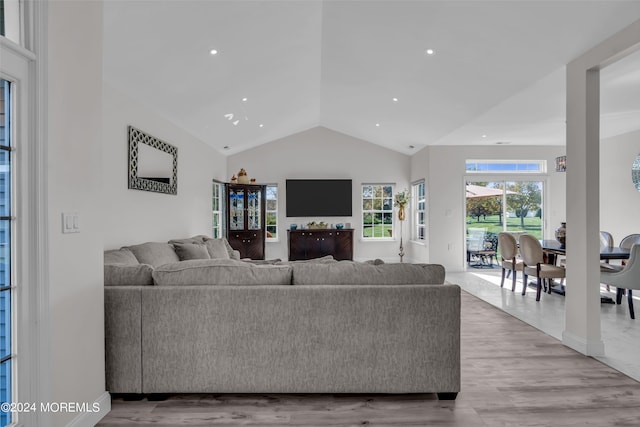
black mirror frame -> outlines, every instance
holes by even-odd
[[[129,148],[128,171],[128,188],[133,189],[156,192],[167,194],[177,195],[177,166],[178,162],[177,155],[177,147],[158,139],[132,126],[128,126],[128,142]],[[153,180],[138,177],[138,160],[139,150],[138,148],[140,143],[146,144],[173,156],[173,166],[172,177],[169,183]]]

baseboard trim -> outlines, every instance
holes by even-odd
[[[111,411],[111,398],[109,393],[106,391],[96,399],[91,407],[100,408],[94,412],[88,412],[82,413],[75,417],[66,427],[93,427]]]
[[[601,340],[586,340],[583,338],[566,331],[562,332],[562,340],[563,344],[585,355],[590,356],[604,356],[604,342]]]

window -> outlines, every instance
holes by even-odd
[[[20,4],[19,0],[0,0],[0,36],[3,36],[12,41],[20,45]]]
[[[538,173],[536,174],[546,173],[546,160],[466,160],[466,173],[507,173],[511,174],[518,173]]]
[[[277,224],[278,220],[278,186],[274,184],[266,186],[266,241],[278,241],[278,228]]]
[[[8,403],[12,401],[12,360],[13,356],[11,335],[13,320],[11,305],[13,287],[11,269],[13,261],[11,252],[12,222],[12,163],[11,154],[12,136],[11,127],[13,120],[11,115],[12,95],[12,84],[8,81],[0,79],[0,399],[2,403]],[[10,411],[0,411],[0,425],[9,425],[12,420]]]
[[[419,241],[425,241],[426,237],[426,230],[425,226],[426,222],[426,203],[425,182],[421,181],[412,185],[412,197],[414,201],[413,205],[414,213],[413,217],[414,221],[413,239]]]
[[[389,184],[366,184],[362,186],[362,210],[363,214],[362,221],[362,237],[365,239],[391,239],[393,230],[393,185]]]
[[[223,228],[222,228],[224,219],[223,215],[224,207],[224,200],[223,196],[224,192],[224,188],[222,183],[216,182],[214,180],[213,186],[212,209],[212,238],[219,238],[223,237]]]

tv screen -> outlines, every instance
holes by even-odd
[[[286,217],[293,217],[348,216],[352,216],[352,181],[348,179],[290,179],[286,181]]]

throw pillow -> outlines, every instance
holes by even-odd
[[[126,247],[134,254],[139,263],[144,264],[148,264],[154,267],[165,264],[179,261],[179,258],[176,253],[173,246],[167,243],[159,242],[149,242],[141,244]]]
[[[208,251],[209,257],[212,259],[230,259],[231,257],[225,244],[226,239],[209,239],[205,241],[205,245]]]
[[[181,261],[197,259],[210,259],[210,256],[206,246],[204,244],[196,243],[174,243],[173,245],[176,253]]]

